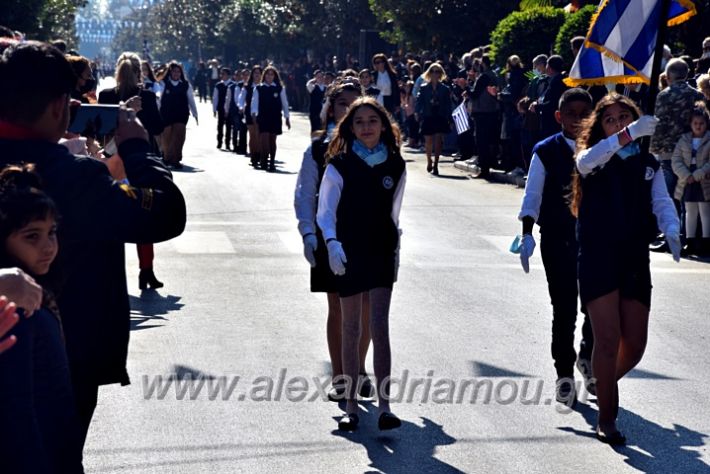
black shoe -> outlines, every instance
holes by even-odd
[[[347,414],[338,422],[338,429],[344,431],[352,431],[356,430],[359,423],[359,419],[358,414],[353,413]]]
[[[432,170],[432,174],[436,176],[438,176],[439,175],[438,166],[435,165]]]
[[[596,396],[595,380],[592,375],[591,362],[589,359],[578,357],[576,364],[577,368],[582,375],[584,380],[585,387],[588,393],[592,395]]]
[[[359,376],[358,395],[364,398],[371,398],[375,396],[375,390],[370,379],[366,373],[360,373]]]
[[[329,401],[338,402],[345,399],[345,391],[346,387],[345,384],[334,384],[331,388],[327,395]]]
[[[624,446],[626,443],[626,438],[619,430],[610,435],[606,435],[597,428],[596,431],[596,438],[603,443],[613,446]]]
[[[576,391],[574,382],[574,378],[570,377],[566,377],[562,378],[558,378],[556,382],[556,401],[560,403],[564,404],[570,407],[574,406],[577,400],[576,395]]]
[[[649,245],[649,249],[650,251],[659,252],[668,252],[669,248],[664,236],[658,236],[660,237]]]
[[[399,428],[401,425],[401,420],[396,416],[390,412],[383,412],[380,416],[378,420],[378,428],[381,430],[389,430]]]
[[[268,168],[268,172],[272,172],[276,171],[275,165],[274,164],[270,164]]]
[[[175,162],[177,163],[173,163],[172,166],[175,169],[183,169],[183,165],[179,162]]]
[[[141,269],[139,275],[139,289],[144,290],[149,286],[154,289],[161,288],[165,285],[156,278],[152,269]]]

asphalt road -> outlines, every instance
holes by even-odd
[[[710,265],[686,260],[676,265],[668,255],[652,255],[654,289],[648,350],[638,369],[621,382],[620,426],[629,439],[629,446],[616,451],[594,440],[596,406],[590,399],[571,411],[553,401],[555,373],[549,353],[551,310],[539,254],[533,256],[530,274],[524,274],[507,248],[520,226],[515,218],[523,192],[511,186],[471,179],[444,159],[438,178],[426,174],[424,155],[407,153],[408,179],[401,219],[403,231],[400,278],[394,289],[391,316],[394,378],[407,377],[403,399],[392,408],[404,421],[403,427],[384,436],[376,429],[376,407],[366,400],[360,430],[352,435],[337,432],[338,404],[321,400],[313,378],[326,384],[329,367],[325,334],[326,296],[309,292],[308,265],[303,257],[292,204],[296,174],[309,139],[307,117],[294,115],[293,128],[278,139],[278,173],[252,170],[247,158],[215,149],[215,122],[207,105],[200,104],[201,125],[188,127],[183,171],[174,174],[188,201],[188,228],[180,238],[156,246],[155,270],[166,288],[141,294],[137,287],[137,261],[132,245],[127,250],[133,326],[128,363],[133,385],[103,387],[85,451],[85,468],[92,473],[378,472],[395,473],[426,472],[598,472],[709,473],[710,454],[707,447],[710,424],[708,369]],[[190,391],[174,379],[196,378]],[[215,393],[221,383],[232,390]]]

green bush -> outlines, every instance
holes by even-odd
[[[596,9],[596,5],[587,5],[568,17],[556,37],[554,50],[564,58],[566,65],[570,68],[574,60],[570,44],[571,39],[577,36],[586,36],[591,22],[592,17]]]
[[[531,66],[532,59],[539,54],[549,54],[553,46],[555,37],[567,18],[566,13],[561,9],[545,7],[522,11],[516,11],[501,20],[491,34],[491,55],[496,64],[503,66],[510,55],[518,55],[527,67]]]

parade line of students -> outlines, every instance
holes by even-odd
[[[48,44],[29,42],[9,44],[0,61],[0,149],[4,150],[0,178],[0,210],[5,268],[16,267],[58,292],[46,291],[33,319],[14,318],[14,305],[0,298],[0,338],[16,324],[14,337],[0,341],[0,374],[19,383],[17,392],[0,391],[0,419],[17,431],[10,444],[0,443],[0,454],[11,466],[35,463],[36,472],[81,472],[81,451],[96,406],[99,385],[127,382],[128,304],[122,248],[124,242],[139,243],[149,275],[139,281],[142,288],[163,286],[152,273],[152,243],[180,235],[185,225],[185,202],[165,165],[180,170],[186,125],[191,110],[196,120],[193,91],[179,63],[169,63],[159,86],[142,70],[140,58],[128,52],[119,59],[117,88],[100,93],[99,102],[121,104],[115,138],[118,156],[126,168],[119,174],[109,164],[74,155],[57,141],[66,137],[70,95],[82,87],[67,58]],[[536,245],[534,223],[541,228],[540,246],[553,311],[551,351],[557,373],[556,400],[566,404],[575,404],[574,366],[584,375],[586,391],[597,395],[599,413],[595,436],[604,443],[621,446],[627,440],[616,424],[620,401],[618,381],[640,362],[646,346],[651,295],[649,244],[661,230],[676,262],[681,257],[681,225],[659,161],[637,143],[640,138],[653,136],[659,119],[643,114],[632,100],[612,92],[595,101],[587,91],[575,88],[561,92],[553,117],[559,131],[537,142],[532,151],[530,172],[520,213],[522,231],[510,249],[519,254],[525,273]],[[327,340],[333,370],[330,400],[346,402],[337,428],[349,432],[360,428],[358,397],[378,397],[378,429],[391,431],[402,425],[391,409],[388,390],[392,361],[389,333],[390,302],[399,267],[401,230],[398,223],[407,177],[400,129],[394,117],[399,95],[395,72],[382,53],[373,58],[376,98],[370,93],[369,72],[346,71],[325,87],[326,78],[314,80],[311,96],[323,103],[310,111],[313,142],[305,152],[296,187],[294,204],[305,257],[311,267],[311,291],[328,294]],[[218,119],[217,146],[245,152],[242,118],[248,131],[252,166],[275,172],[276,138],[291,126],[285,86],[274,65],[240,71],[238,77],[225,67],[213,92],[213,111]],[[703,239],[708,238],[710,152],[707,109],[699,102],[690,112],[689,131],[682,136],[672,156],[673,171],[679,176],[674,195],[685,203],[687,228],[695,230],[700,219]],[[439,155],[450,109],[444,69],[436,62],[427,67],[416,95],[426,144],[428,171],[437,176]],[[586,314],[579,354],[574,349],[574,336],[578,307]],[[24,80],[28,65],[57,80],[47,89],[40,78]],[[56,256],[68,273],[56,281],[50,269]],[[25,110],[14,93],[38,91]],[[365,358],[372,341],[374,378],[366,373]],[[36,165],[17,166],[14,156]],[[105,316],[100,321],[93,317],[98,310]]]

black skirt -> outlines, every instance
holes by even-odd
[[[615,290],[619,290],[621,298],[637,300],[649,308],[651,304],[651,295],[652,285],[651,280],[649,251],[647,246],[637,246],[633,249],[622,245],[608,245],[590,249],[580,246],[578,269],[579,286],[581,303],[585,306],[590,302]]]
[[[450,130],[449,123],[447,118],[439,115],[432,115],[423,117],[421,127],[421,134],[425,136],[437,134],[447,134]]]
[[[703,192],[701,182],[695,182],[691,184],[686,184],[683,195],[683,202],[706,202]],[[691,164],[688,170],[692,173],[697,170],[697,165]]]
[[[366,253],[359,254],[355,253],[350,253],[344,248],[347,260],[345,264],[346,271],[344,275],[336,276],[338,291],[340,297],[349,297],[376,288],[387,288],[392,289],[395,275],[395,252],[387,255],[381,255]]]
[[[273,111],[264,115],[257,115],[257,123],[259,127],[259,133],[266,133],[278,135],[282,134],[282,117],[280,111],[276,112]]]
[[[318,241],[318,245],[314,254],[316,262],[316,267],[311,267],[310,276],[310,288],[311,292],[316,292],[335,293],[338,291],[337,282],[337,277],[331,272],[329,264],[327,246],[322,237],[322,234],[319,229],[316,233]]]

